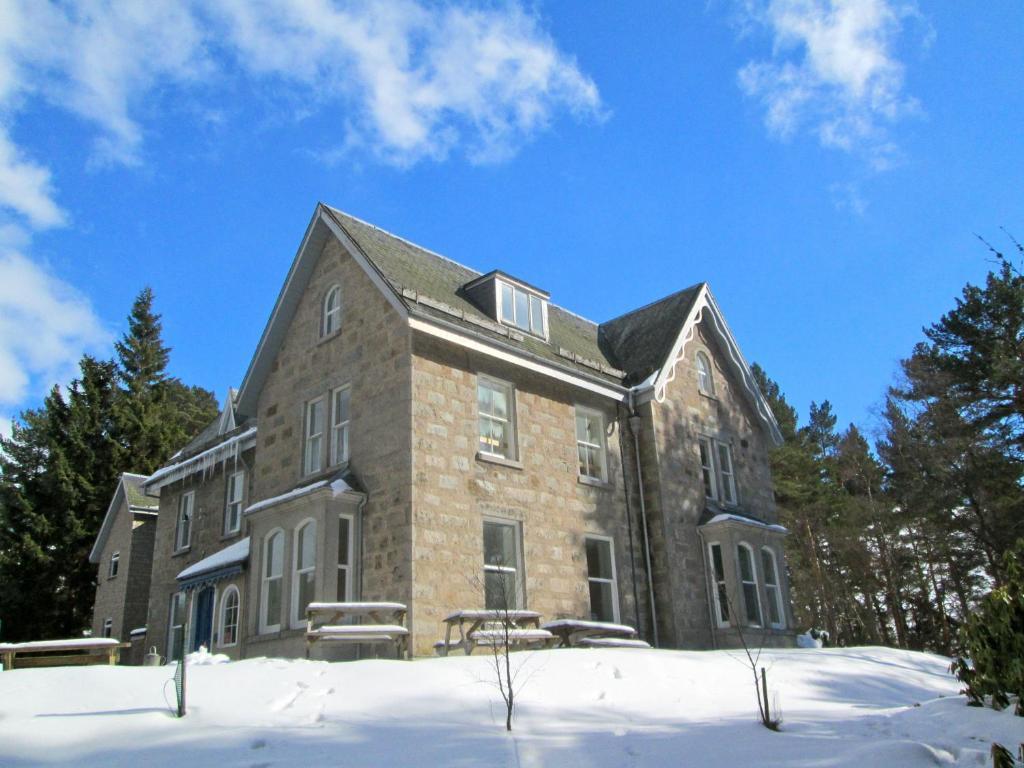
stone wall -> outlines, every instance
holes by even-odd
[[[246,488],[243,498],[243,508],[252,502],[254,452],[251,448],[240,455],[236,464],[234,460],[218,465],[212,472],[198,473],[160,488],[160,504],[153,544],[153,560],[147,620],[147,646],[156,646],[161,656],[167,656],[168,625],[171,596],[178,591],[177,574],[189,566],[231,545],[247,534],[244,521],[238,533],[224,535],[224,515],[227,497],[227,477],[240,468],[246,471]],[[179,500],[183,494],[191,491],[195,493],[190,546],[181,551],[174,550]]]
[[[131,554],[126,573],[127,581],[124,609],[124,628],[123,639],[127,641],[129,631],[146,626],[152,570],[153,550],[157,525],[157,517],[150,514],[140,513],[133,516],[131,539]]]
[[[410,344],[408,327],[360,267],[332,237],[321,254],[258,398],[257,470],[253,500],[269,499],[302,485],[332,476],[345,467],[326,467],[321,472],[304,477],[302,464],[304,409],[307,402],[342,385],[350,385],[350,470],[369,498],[362,514],[362,579],[358,599],[410,602],[412,596],[410,410]],[[332,285],[341,286],[342,308],[340,329],[326,339],[319,336],[322,302]]]
[[[102,637],[105,618],[112,618],[112,637],[127,641],[129,632],[136,627],[125,625],[125,604],[132,562],[132,516],[125,503],[123,496],[98,563],[97,582],[92,629],[93,637]],[[120,553],[119,558],[118,574],[114,578],[109,577],[110,557],[115,551]]]
[[[621,621],[635,623],[624,488],[616,404],[598,396],[417,333],[414,337],[412,426],[413,494],[414,651],[425,655],[443,634],[442,618],[456,609],[483,607],[483,521],[485,517],[517,521],[521,527],[526,607],[541,612],[545,619],[590,616],[584,537],[587,533],[613,537]],[[496,463],[478,456],[477,378],[479,373],[514,384],[519,457],[513,462]],[[607,438],[608,483],[598,486],[579,481],[574,413],[576,403],[603,411],[610,429]]]
[[[643,406],[644,430],[641,436],[646,501],[651,531],[660,638],[663,645],[693,648],[711,647],[719,641],[712,633],[705,556],[696,526],[708,505],[704,495],[698,439],[702,434],[730,445],[737,489],[737,504],[721,508],[774,523],[775,515],[769,460],[770,437],[746,400],[741,382],[735,379],[722,351],[702,322],[677,365],[674,378],[667,386],[664,402],[650,402]],[[694,360],[697,352],[702,350],[712,362],[715,391],[713,397],[700,392]]]

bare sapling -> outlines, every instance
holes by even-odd
[[[760,657],[764,646],[764,642],[767,635],[767,628],[762,626],[756,647],[752,649],[744,631],[742,618],[735,610],[731,600],[727,598],[729,614],[734,617],[733,625],[751,671],[755,690],[760,720],[763,726],[773,731],[780,730],[782,720],[777,705],[771,707],[770,702],[766,670],[764,666],[759,666]],[[775,710],[774,717],[771,709]]]

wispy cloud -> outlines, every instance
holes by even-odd
[[[0,415],[23,402],[27,397],[39,395],[55,382],[67,382],[75,375],[77,361],[83,352],[104,350],[110,341],[110,334],[101,324],[87,298],[68,284],[15,251],[0,252]]]
[[[823,146],[863,154],[875,170],[883,170],[899,159],[899,148],[891,136],[891,126],[908,115],[920,112],[919,102],[904,92],[904,67],[894,50],[909,20],[920,18],[914,6],[887,0],[749,0],[741,5],[740,21],[745,32],[764,30],[773,38],[770,58],[749,61],[738,73],[739,85],[747,95],[760,100],[765,110],[765,122],[771,134],[784,140],[807,128]]]
[[[16,142],[18,117],[39,102],[75,116],[93,132],[93,150],[83,164],[133,166],[146,161],[146,135],[170,95],[188,96],[195,113],[230,120],[230,98],[240,84],[270,96],[283,91],[291,107],[301,98],[308,108],[337,114],[337,142],[332,146],[311,148],[322,154],[405,166],[462,155],[474,163],[502,162],[561,114],[600,119],[603,113],[597,88],[571,56],[561,51],[538,17],[515,2],[480,6],[466,0],[437,4],[419,0],[337,2],[325,0],[0,0],[0,414],[53,381],[64,381],[81,354],[107,338],[87,299],[24,255],[34,232],[67,225],[70,217],[60,200],[59,183],[45,163]]]

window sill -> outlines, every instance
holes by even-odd
[[[319,346],[331,340],[340,335],[341,331],[341,326],[339,328],[326,335],[319,336],[315,345],[315,347]]]
[[[699,395],[703,397],[713,401],[717,403],[721,400],[717,395],[712,393],[708,393],[698,390]]]
[[[226,533],[225,533],[220,537],[220,541],[222,542],[237,538],[241,535],[241,527],[238,530]]]
[[[601,479],[588,476],[578,475],[577,478],[579,484],[585,485],[598,488],[603,488],[607,489],[612,487],[611,483]]]
[[[477,452],[475,457],[477,461],[492,463],[512,469],[522,470],[523,466],[522,462],[510,459],[500,456],[483,452]]]
[[[191,550],[190,544],[189,546],[176,550],[172,553],[172,557],[177,557],[188,554]]]

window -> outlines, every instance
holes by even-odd
[[[726,444],[722,443],[717,443],[718,456],[719,462],[718,467],[720,474],[720,479],[721,501],[727,504],[736,504],[736,491],[730,447]]]
[[[305,620],[306,606],[315,600],[316,562],[316,521],[308,520],[300,525],[296,530],[294,545],[292,588],[292,627],[301,626]]]
[[[749,625],[756,626],[761,626],[762,622],[757,580],[752,551],[748,545],[740,543],[737,547],[737,554],[746,620]]]
[[[353,573],[353,550],[354,546],[353,533],[353,518],[343,514],[339,519],[337,582],[336,600],[343,602],[350,601],[354,598]]]
[[[330,452],[330,464],[334,465],[346,462],[349,456],[350,388],[346,386],[334,390],[332,394]]]
[[[714,396],[715,390],[711,364],[707,355],[701,351],[696,352],[695,361],[699,391],[705,395]]]
[[[485,378],[478,378],[479,450],[483,453],[510,459],[515,459],[514,389],[509,384]]]
[[[184,637],[187,607],[186,600],[186,593],[182,591],[171,595],[168,644],[168,660],[180,660],[184,647]]]
[[[590,606],[590,619],[595,621],[610,622],[618,622],[619,618],[616,578],[613,549],[613,540],[605,537],[587,536],[585,540]]]
[[[730,445],[701,436],[698,441],[703,483],[706,498],[718,501],[730,505],[737,505],[737,496],[734,472]]]
[[[108,577],[113,578],[118,576],[120,552],[116,551],[111,554],[109,565]]]
[[[321,337],[329,336],[340,328],[341,314],[341,291],[340,286],[336,285],[330,288],[325,296],[322,310],[321,331]]]
[[[103,638],[112,638],[112,618],[105,618],[103,626]]]
[[[498,281],[500,293],[500,321],[537,336],[546,337],[545,324],[545,301],[541,298],[509,283]]]
[[[238,640],[239,610],[240,601],[238,588],[232,585],[227,587],[222,594],[220,616],[220,629],[219,644],[222,648],[236,645]]]
[[[517,609],[521,607],[519,596],[519,543],[518,526],[515,522],[489,520],[483,523],[485,608],[489,610]]]
[[[180,551],[188,548],[190,544],[191,526],[193,516],[194,504],[194,492],[190,491],[180,496],[175,541],[175,550]]]
[[[604,416],[599,412],[577,406],[575,410],[576,433],[579,473],[581,477],[602,481],[607,480],[604,422]]]
[[[260,629],[262,633],[280,630],[281,617],[283,560],[284,548],[284,532],[278,529],[267,536],[264,542],[262,571]]]
[[[785,624],[781,598],[781,592],[776,564],[776,560],[774,551],[764,546],[761,550],[762,565],[768,606],[769,623],[775,628],[783,628]]]
[[[306,404],[305,423],[305,438],[303,471],[305,475],[316,473],[321,469],[323,433],[324,429],[324,398],[320,397]]]
[[[729,625],[729,604],[725,576],[722,549],[718,543],[711,543],[709,549],[713,580],[713,599],[715,614],[718,626],[724,627]]]
[[[227,485],[225,515],[224,520],[224,534],[237,533],[240,529],[240,524],[244,491],[245,475],[244,471],[234,472],[229,476]]]

